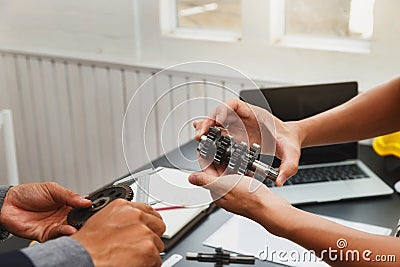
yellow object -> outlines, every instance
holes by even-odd
[[[32,240],[29,244],[29,246],[32,246],[38,244],[40,243],[34,240]]]
[[[378,155],[383,156],[393,155],[400,158],[400,132],[395,132],[397,133],[394,133],[383,136],[378,137],[374,139],[373,144],[373,148]]]

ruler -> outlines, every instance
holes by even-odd
[[[173,266],[181,260],[183,259],[183,256],[178,254],[174,254],[171,256],[166,260],[162,263],[161,267],[171,267]]]
[[[157,170],[151,169],[147,169],[130,175],[129,176],[119,180],[114,183],[114,185],[126,185],[131,187],[134,191],[134,201],[137,202],[148,203],[149,188],[150,180],[150,175],[151,175],[157,172]]]

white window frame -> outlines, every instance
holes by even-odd
[[[300,36],[292,35],[287,35],[285,32],[285,4],[286,0],[270,0],[270,16],[271,20],[270,22],[271,44],[279,46],[297,48],[343,52],[356,53],[360,53],[362,54],[371,52],[371,44],[370,40],[365,40],[342,37],[325,37],[309,35],[311,36],[298,35]]]
[[[392,33],[400,31],[400,24],[393,23],[393,19],[397,18],[397,11],[400,7],[400,1],[376,1],[374,12],[374,34],[370,41],[370,53],[362,53],[356,49],[338,49],[332,50],[295,47],[274,43],[278,31],[273,26],[269,26],[271,21],[276,21],[276,12],[271,10],[275,1],[283,0],[243,0],[241,9],[242,13],[242,34],[240,42],[218,42],[207,39],[196,38],[192,39],[172,37],[166,33],[166,27],[160,28],[169,18],[160,17],[160,7],[165,5],[164,1],[171,4],[170,0],[152,0],[142,1],[136,0],[138,4],[138,11],[137,24],[141,26],[139,35],[141,51],[139,55],[132,58],[132,64],[162,68],[188,61],[216,61],[236,68],[256,80],[297,84],[308,83],[358,80],[360,91],[383,82],[397,75],[400,68],[400,63],[392,59],[400,56],[400,51],[396,48],[400,47],[400,37]],[[212,70],[204,69],[182,69],[182,71],[199,72],[212,75],[226,75],[226,73],[216,73]]]
[[[237,42],[241,41],[241,31],[238,32],[226,30],[208,29],[202,29],[178,27],[177,15],[177,11],[176,0],[160,0],[160,25],[162,34],[166,37],[182,39],[203,40],[207,41],[230,42]]]

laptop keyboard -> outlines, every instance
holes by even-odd
[[[369,176],[355,164],[348,165],[342,165],[322,167],[313,168],[299,169],[298,172],[285,183],[284,186],[289,185],[303,184],[310,183],[324,182],[346,180],[351,180],[365,178],[369,178]],[[271,187],[275,186],[274,182],[268,179],[267,178],[264,182],[267,186]]]

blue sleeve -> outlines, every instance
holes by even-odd
[[[71,237],[62,237],[54,240],[51,240],[44,243],[34,245],[30,247],[22,249],[21,252],[27,256],[33,263],[37,267],[51,267],[55,266],[60,267],[68,267],[74,266],[85,267],[94,267],[91,257],[82,245]]]
[[[1,214],[1,209],[6,195],[8,191],[11,187],[12,186],[7,186],[4,185],[0,186],[0,212]],[[0,240],[3,240],[9,237],[10,234],[9,233],[1,224],[0,227]]]
[[[34,266],[30,259],[20,251],[11,251],[13,252],[3,253],[5,254],[0,254],[0,258],[1,266],[8,267],[12,267],[16,266],[21,267],[34,267]]]

